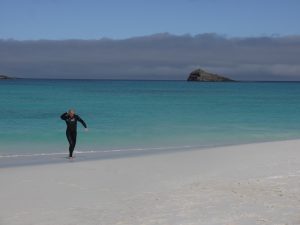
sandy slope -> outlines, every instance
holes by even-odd
[[[104,225],[117,224],[140,225],[144,224],[151,225],[165,224],[170,225],[206,225],[269,224],[275,225],[286,224],[295,225],[300,224],[300,141],[279,142],[245,145],[202,150],[198,150],[118,159],[78,162],[59,164],[0,169],[0,225],[62,225],[91,224]]]

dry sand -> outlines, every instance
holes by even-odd
[[[300,140],[223,147],[203,150],[198,150],[125,158],[57,164],[8,168],[0,169],[0,225],[113,225],[207,225],[253,225],[257,224],[284,225],[300,225]]]

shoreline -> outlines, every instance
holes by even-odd
[[[75,156],[74,161],[79,162],[92,161],[112,159],[122,158],[139,157],[150,155],[170,154],[183,151],[192,151],[213,149],[217,148],[232,147],[249,145],[256,144],[272,143],[276,142],[295,141],[300,141],[300,139],[288,139],[286,140],[279,140],[269,141],[253,142],[245,143],[227,144],[211,145],[195,146],[191,145],[179,146],[146,147],[127,148],[123,148],[102,150],[75,150],[74,154]],[[7,168],[29,166],[35,166],[53,164],[57,164],[66,163],[68,160],[68,154],[67,150],[64,152],[48,152],[21,154],[6,154],[0,155],[0,168]]]
[[[155,225],[171,224],[192,225],[235,224],[239,225],[250,224],[300,224],[300,185],[300,140],[284,141],[221,147],[200,150],[180,151],[164,154],[156,154],[103,160],[85,161],[80,161],[72,163],[48,164],[33,166],[5,168],[1,169],[0,178],[2,182],[0,196],[0,223],[6,225],[83,224]]]

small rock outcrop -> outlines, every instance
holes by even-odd
[[[189,77],[188,77],[187,81],[191,81],[206,82],[233,82],[235,81],[231,79],[226,77],[215,74],[210,73],[205,71],[201,69],[197,69],[190,73]]]
[[[7,76],[5,75],[0,75],[0,80],[6,80],[11,79],[15,79],[17,78]]]

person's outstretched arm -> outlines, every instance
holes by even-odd
[[[66,120],[67,118],[68,113],[66,112],[64,113],[59,117],[63,120]]]
[[[77,119],[86,129],[87,127],[87,126],[85,122],[80,118],[81,117],[77,115]]]

